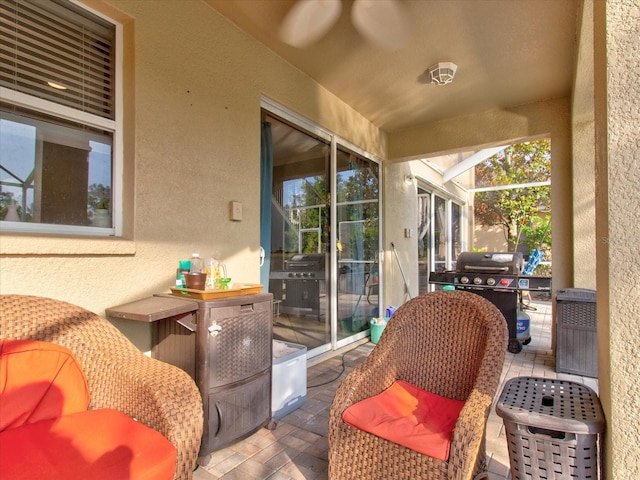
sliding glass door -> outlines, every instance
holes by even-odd
[[[306,346],[311,356],[364,336],[368,331],[368,319],[379,311],[379,274],[377,258],[379,236],[379,165],[364,156],[337,144],[331,136],[306,128],[264,110],[263,115],[263,151],[261,229],[261,241],[265,250],[264,283],[268,283],[268,291],[274,295],[274,338]]]
[[[419,292],[423,293],[432,289],[428,282],[430,272],[455,269],[455,263],[463,247],[463,207],[451,199],[420,186],[417,199],[418,211],[417,225],[418,237]]]

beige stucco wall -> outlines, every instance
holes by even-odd
[[[640,2],[633,0],[600,1],[594,0],[595,78],[596,192],[597,303],[600,393],[607,420],[606,457],[606,478],[618,480],[636,480],[640,477],[640,352],[635,332],[640,322],[640,288],[632,279],[636,276],[640,265],[640,236],[638,229],[637,213],[640,209],[640,110],[639,106],[640,92]]]
[[[415,229],[417,220],[416,183],[409,185],[404,184],[404,177],[411,174],[411,169],[407,163],[385,163],[384,168],[385,187],[383,193],[384,202],[383,207],[384,218],[383,243],[382,248],[385,252],[384,259],[383,297],[385,303],[382,307],[402,305],[408,297],[405,291],[404,283],[400,269],[401,266],[406,278],[409,290],[411,296],[416,296],[418,287],[417,244],[417,239],[415,235],[411,238],[404,238],[404,228],[411,228]],[[391,246],[392,241],[395,246],[398,257],[396,258]]]
[[[485,227],[476,225],[473,247],[487,251],[501,252],[508,251],[508,243],[506,239],[506,229],[502,226],[497,226]]]
[[[375,155],[385,156],[386,137],[369,122],[309,78],[239,30],[199,0],[110,0],[108,4],[94,0],[88,3],[126,23],[127,93],[126,105],[127,117],[125,172],[125,239],[56,238],[2,233],[0,244],[0,293],[33,294],[63,299],[102,314],[105,308],[165,291],[174,284],[177,261],[195,252],[223,260],[235,281],[259,283],[259,204],[260,102],[261,94],[284,105]],[[117,322],[141,349],[148,350],[150,341],[147,325]],[[243,203],[243,221],[234,223],[228,219],[228,205],[231,200]]]

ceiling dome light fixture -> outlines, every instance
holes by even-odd
[[[455,75],[457,69],[457,65],[452,62],[441,62],[429,67],[428,72],[430,83],[436,85],[446,85],[452,82]]]

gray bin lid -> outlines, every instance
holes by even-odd
[[[568,288],[566,289],[558,290],[556,297],[557,301],[585,302],[596,302],[596,292],[595,290],[580,288]]]
[[[105,310],[106,315],[111,317],[146,322],[152,322],[198,310],[198,305],[195,301],[176,298],[154,296],[148,298],[109,308]]]
[[[578,434],[591,434],[602,433],[605,429],[605,417],[597,395],[592,389],[580,383],[563,380],[531,377],[517,377],[508,381],[505,385],[495,408],[497,415],[507,420],[524,425]]]

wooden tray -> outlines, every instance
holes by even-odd
[[[257,294],[262,292],[263,285],[259,284],[240,284],[232,288],[224,289],[198,290],[186,288],[170,287],[171,293],[177,296],[205,300],[224,298],[243,295]]]

